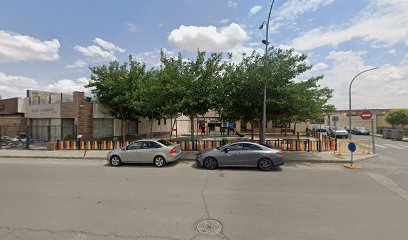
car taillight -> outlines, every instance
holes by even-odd
[[[170,154],[176,154],[177,152],[176,148],[172,148],[170,152]]]
[[[277,154],[282,155],[284,154],[282,153],[284,152],[280,151],[278,152],[277,153]]]

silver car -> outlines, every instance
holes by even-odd
[[[181,155],[181,151],[179,145],[173,144],[165,140],[159,139],[146,139],[142,140],[139,140],[131,143],[127,146],[123,148],[110,151],[107,155],[107,161],[113,166],[118,166],[123,163],[153,163],[155,166],[160,167],[164,166],[166,163],[175,161],[179,159]]]
[[[210,151],[203,152],[196,155],[196,159],[200,165],[206,168],[211,170],[220,167],[228,166],[231,167],[258,167],[260,170],[267,171],[271,170],[273,167],[284,164],[282,151],[271,148],[266,146],[251,142],[237,142],[226,145],[219,149],[215,149]]]
[[[349,134],[349,133],[345,128],[341,127],[335,127],[330,130],[330,135],[331,137],[340,138],[348,138]]]

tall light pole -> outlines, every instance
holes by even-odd
[[[264,66],[265,76],[267,76],[267,72],[268,52],[268,46],[269,44],[268,39],[269,25],[271,13],[272,8],[275,1],[276,0],[273,0],[270,7],[268,18],[266,22],[266,39],[261,41],[263,42],[261,43],[265,44],[265,62]],[[267,88],[266,83],[265,81],[264,88],[263,105],[263,109],[262,128],[262,143],[265,144],[266,142],[266,98]],[[265,21],[264,21],[259,28],[259,29],[263,29],[264,25],[265,25]]]
[[[354,77],[350,83],[349,88],[349,127],[348,125],[349,129],[349,139],[351,142],[351,127],[352,129],[351,122],[351,115],[352,117],[351,110],[351,90],[352,84],[357,77],[366,72],[378,69],[378,67],[376,67],[374,68],[368,69],[363,71],[359,73],[355,76]],[[373,132],[372,134],[374,134]]]

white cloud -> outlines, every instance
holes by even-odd
[[[249,15],[252,16],[256,14],[260,11],[261,11],[263,7],[258,5],[257,5],[253,7],[252,7],[249,12]]]
[[[41,90],[53,92],[71,93],[74,91],[84,91],[88,96],[90,93],[90,89],[84,87],[89,81],[89,79],[83,77],[76,80],[65,79],[59,80],[53,83],[49,84],[42,84],[35,80],[31,78],[22,76],[9,75],[0,71],[0,94],[3,98],[22,97],[26,97],[26,90],[29,89]]]
[[[228,1],[227,6],[229,8],[236,8],[238,4],[237,3],[237,2],[232,1]]]
[[[308,50],[326,46],[337,46],[338,44],[358,38],[371,43],[375,46],[387,47],[392,46],[398,43],[404,43],[408,46],[408,18],[405,16],[408,11],[408,1],[402,0],[375,0],[354,19],[346,25],[334,25],[316,28],[302,34],[297,38],[293,40],[293,45],[299,50]]]
[[[117,51],[122,53],[125,52],[125,49],[121,48],[110,42],[108,42],[104,40],[99,38],[95,38],[94,43],[109,51]]]
[[[144,63],[145,63],[148,68],[152,67],[156,67],[160,66],[161,62],[160,61],[161,53],[160,49],[155,49],[155,50],[147,52],[136,53],[132,54],[133,58],[138,61]],[[164,49],[162,49],[166,56],[170,57],[174,57],[178,55],[177,54],[176,52],[171,50],[167,50],[165,47]]]
[[[276,19],[276,20],[280,22],[284,22],[293,21],[301,15],[307,12],[313,11],[317,10],[317,9],[328,5],[334,1],[335,0],[289,0],[284,3],[277,11],[278,15]]]
[[[175,29],[169,34],[168,41],[174,45],[179,49],[190,51],[194,51],[198,48],[202,50],[208,51],[225,52],[238,47],[242,46],[243,42],[247,41],[249,38],[248,34],[245,31],[240,25],[235,23],[231,23],[230,25],[218,29],[213,26],[200,27],[196,26],[181,26],[177,29]]]
[[[38,83],[37,81],[31,78],[26,77],[22,76],[11,75],[5,74],[7,73],[0,72],[0,94],[3,98],[20,97],[24,97],[26,92],[24,91],[27,89],[31,89],[36,87]]]
[[[71,64],[64,66],[68,69],[81,69],[87,66],[87,63],[81,60],[77,60],[75,61]]]
[[[44,88],[46,92],[47,91],[52,92],[72,94],[73,91],[81,91],[85,92],[86,95],[89,95],[91,89],[85,88],[85,85],[89,83],[89,79],[83,77],[81,78],[76,79],[78,80],[65,79],[59,80],[54,83],[49,84]]]
[[[352,106],[354,109],[359,108],[395,108],[408,107],[408,80],[408,64],[404,64],[405,58],[403,58],[399,65],[385,65],[380,67],[380,69],[368,72],[361,75],[354,81],[352,88]],[[333,99],[330,101],[335,104],[338,109],[348,109],[348,89],[350,82],[356,74],[362,71],[374,67],[365,63],[364,58],[365,52],[341,51],[332,51],[326,59],[333,61],[333,67],[330,69],[324,69],[320,72],[325,75],[321,85],[327,86],[335,90]]]
[[[140,26],[138,25],[136,25],[132,23],[128,23],[127,25],[128,27],[128,31],[131,32],[136,32],[140,31]]]
[[[319,71],[324,70],[328,68],[328,65],[327,64],[323,62],[320,62],[314,65],[313,66],[311,70],[315,71]]]
[[[25,35],[15,34],[3,31],[0,31],[0,62],[6,62],[29,61],[54,61],[59,59],[59,52],[60,44],[57,39],[53,39],[49,41],[44,41]]]
[[[227,18],[220,20],[220,23],[223,24],[228,24],[231,20]]]
[[[112,43],[99,38],[95,38],[93,42],[96,44],[90,46],[84,47],[77,45],[73,48],[77,51],[81,53],[85,56],[87,57],[105,60],[115,60],[116,58],[115,53],[118,52],[122,53],[126,50]]]

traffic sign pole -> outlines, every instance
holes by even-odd
[[[355,143],[351,142],[348,144],[348,148],[351,153],[351,160],[349,165],[345,164],[344,167],[349,168],[354,170],[359,169],[361,169],[361,167],[355,166],[353,164],[354,152],[356,151],[356,147],[357,148]]]
[[[373,118],[371,118],[371,126],[372,142],[372,146],[373,154],[376,154],[375,143],[374,127]]]

